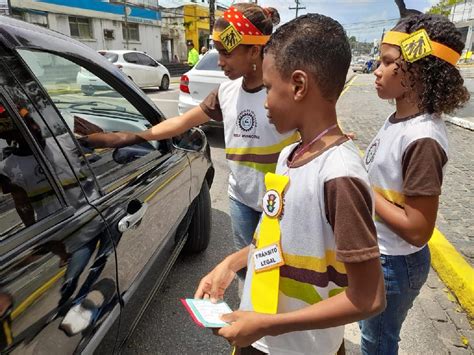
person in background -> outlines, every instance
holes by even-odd
[[[206,52],[207,54],[208,48],[205,46],[203,46],[200,51],[199,58],[201,59],[204,55]]]
[[[199,60],[199,55],[198,51],[194,48],[194,44],[192,40],[188,40],[186,44],[187,44],[188,52],[188,62],[187,60],[188,65],[192,68]]]

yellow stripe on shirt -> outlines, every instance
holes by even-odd
[[[299,140],[300,136],[298,132],[296,132],[292,135],[279,143],[269,146],[256,147],[234,148],[226,148],[225,150],[226,154],[271,154],[278,153],[285,147]]]

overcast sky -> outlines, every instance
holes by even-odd
[[[394,26],[399,15],[398,9],[393,0],[300,0],[300,6],[307,8],[299,11],[299,15],[307,12],[320,13],[334,18],[344,25],[349,36],[354,35],[359,41],[370,42],[381,37],[383,29],[389,29]],[[264,6],[272,6],[279,10],[282,19],[282,23],[290,20],[295,17],[295,10],[290,10],[287,8],[296,6],[295,0],[258,0],[258,4]],[[408,9],[416,9],[424,12],[434,4],[438,3],[440,0],[405,0]],[[159,0],[160,4],[165,6],[173,4],[176,5],[183,0]],[[217,2],[223,3],[229,5],[233,2],[249,2],[245,0],[217,0]]]
[[[329,16],[337,20],[344,25],[349,36],[354,35],[359,41],[370,42],[381,37],[382,32],[384,28],[387,30],[393,27],[399,17],[398,8],[393,0],[300,0],[300,5],[307,8],[303,10],[299,10],[299,15],[307,12],[320,13]],[[272,6],[279,10],[283,23],[295,17],[295,10],[289,10],[288,6],[295,7],[295,0],[259,0],[258,3],[264,6]],[[438,3],[438,0],[405,0],[408,9],[415,9],[424,12],[434,4]]]

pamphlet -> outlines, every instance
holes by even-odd
[[[228,325],[228,323],[224,322],[220,319],[221,315],[233,312],[228,305],[224,301],[220,301],[217,303],[213,303],[208,299],[181,299],[181,301],[188,311],[196,324],[202,327],[213,328],[220,328]]]

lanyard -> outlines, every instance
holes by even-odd
[[[284,174],[282,175],[287,175],[289,171],[289,169],[293,167],[294,163],[297,159],[298,158],[307,151],[309,150],[309,149],[312,145],[323,137],[330,131],[338,126],[339,125],[335,124],[327,128],[320,133],[313,139],[302,147],[297,149],[293,155],[292,159],[288,161],[288,168]]]

